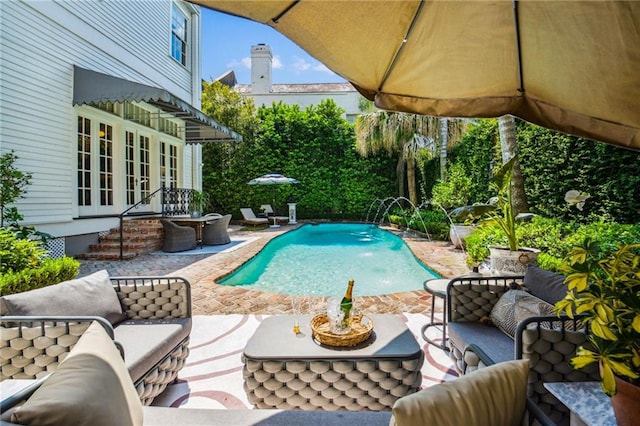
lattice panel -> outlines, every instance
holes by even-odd
[[[65,254],[65,238],[57,238],[55,239],[51,239],[46,241],[45,247],[48,251],[51,258],[55,259],[63,257]]]

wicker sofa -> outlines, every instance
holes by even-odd
[[[43,288],[1,297],[0,302],[0,360],[1,364],[0,379],[36,379],[45,376],[56,369],[72,349],[91,322],[98,321],[119,345],[124,355],[125,363],[142,404],[149,405],[177,376],[189,353],[188,345],[192,324],[190,286],[187,280],[177,277],[110,277],[104,269],[88,276]]]
[[[576,370],[568,363],[575,354],[577,347],[586,343],[586,335],[577,318],[572,320],[567,317],[558,317],[545,307],[539,315],[530,305],[524,311],[517,300],[511,304],[503,302],[508,299],[507,291],[522,286],[529,295],[542,301],[534,301],[535,306],[553,305],[567,293],[563,276],[530,265],[524,276],[481,276],[461,277],[451,280],[447,289],[448,348],[459,374],[465,374],[489,365],[515,359],[528,359],[530,364],[528,395],[534,410],[540,410],[537,417],[548,420],[549,424],[569,424],[569,410],[544,388],[543,383],[548,382],[600,380],[597,367]],[[514,331],[502,325],[496,327],[498,305],[526,312],[512,317]],[[513,337],[506,332],[513,331]]]
[[[523,424],[528,415],[525,407],[528,365],[525,361],[513,361],[498,364],[443,384],[432,386],[423,391],[402,397],[395,402],[392,411],[377,411],[234,410],[177,408],[142,406],[131,381],[126,367],[113,341],[101,324],[94,322],[86,330],[73,349],[57,369],[49,377],[1,401],[1,424],[14,425],[43,424],[90,426],[177,425],[212,425],[309,426],[322,425],[327,426],[348,424],[352,426],[398,426],[464,424],[471,426],[495,426]]]

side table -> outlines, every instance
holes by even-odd
[[[446,301],[447,287],[450,281],[449,279],[432,279],[424,282],[423,286],[426,292],[432,296],[430,322],[422,327],[421,332],[423,339],[430,344],[434,345],[446,351],[450,350],[446,345],[446,325],[447,327],[446,318],[447,318],[446,313],[447,305]],[[439,343],[426,336],[427,329],[434,326],[440,326],[442,330],[442,341]],[[435,302],[435,298],[441,298],[443,301],[443,321],[434,321]]]
[[[600,382],[594,381],[589,382],[568,382],[544,383],[544,387],[569,409],[571,413],[570,422],[570,426],[616,426],[616,421],[610,399],[602,390],[600,386]]]
[[[250,402],[257,408],[272,408],[279,409],[373,411],[390,410],[397,399],[420,390],[422,382],[421,368],[424,361],[424,354],[415,338],[402,319],[396,315],[384,314],[370,314],[374,324],[373,337],[352,349],[327,347],[312,340],[310,324],[311,316],[302,314],[299,319],[301,333],[297,335],[292,332],[295,316],[272,316],[265,318],[247,343],[242,356],[243,364],[244,389]]]

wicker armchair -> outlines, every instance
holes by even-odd
[[[189,250],[195,248],[197,243],[196,232],[192,227],[179,225],[169,220],[161,219],[164,230],[164,241],[162,249],[165,252],[176,252]]]
[[[447,308],[450,356],[460,374],[466,374],[488,365],[513,359],[526,359],[531,363],[527,395],[537,414],[537,420],[546,417],[551,424],[569,425],[569,410],[544,388],[544,382],[566,382],[600,380],[596,364],[577,371],[570,364],[570,360],[575,354],[578,347],[586,343],[585,329],[580,326],[579,318],[573,319],[563,316],[533,316],[518,323],[513,339],[498,328],[486,325],[493,307],[513,282],[526,285],[529,279],[531,294],[553,304],[558,298],[551,290],[552,286],[538,275],[535,280],[520,276],[497,276],[459,277],[450,281],[447,291]],[[526,274],[538,270],[530,267]]]
[[[228,244],[231,240],[227,231],[228,226],[233,215],[229,214],[216,219],[215,219],[210,222],[206,222],[203,229],[202,241],[204,245],[217,245]]]

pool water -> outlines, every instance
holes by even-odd
[[[253,258],[228,276],[218,281],[218,285],[245,286],[249,289],[279,294],[326,296],[343,295],[350,277],[355,280],[354,296],[369,296],[423,289],[423,282],[428,279],[439,278],[439,275],[420,262],[401,238],[374,225],[368,224],[307,224],[273,239]]]

